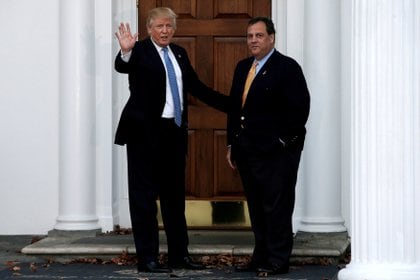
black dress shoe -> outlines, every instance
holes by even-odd
[[[190,269],[194,270],[205,269],[205,267],[203,264],[195,262],[188,256],[186,256],[181,260],[173,262],[169,262],[169,266],[172,268],[181,269]]]
[[[271,265],[267,265],[260,267],[258,267],[256,271],[257,272],[257,276],[268,276],[272,275],[285,274],[289,272],[289,265],[283,265],[269,264]]]
[[[147,262],[139,264],[138,265],[138,272],[142,272],[159,273],[170,273],[172,270],[168,267],[164,266],[159,263],[155,261],[149,261],[151,262]]]
[[[254,262],[250,261],[252,262],[248,262],[250,263],[235,266],[235,271],[238,272],[253,272],[257,271],[257,266]]]

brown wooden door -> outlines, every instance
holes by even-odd
[[[171,8],[178,14],[177,27],[173,41],[186,49],[188,53],[192,64],[201,80],[209,86],[227,95],[229,94],[234,69],[238,61],[248,56],[246,41],[246,29],[248,20],[254,16],[271,16],[271,0],[139,0],[139,27],[140,37],[143,38],[147,36],[145,25],[148,10],[158,6],[166,6]],[[188,199],[215,200],[243,200],[243,191],[238,173],[229,167],[226,160],[226,115],[206,105],[195,98],[190,96],[188,100],[189,104],[189,151],[187,169],[187,193]]]

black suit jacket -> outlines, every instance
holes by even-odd
[[[154,142],[153,137],[164,108],[166,97],[166,73],[165,68],[156,48],[150,38],[137,42],[132,50],[131,58],[128,62],[124,62],[118,53],[116,57],[115,62],[115,70],[121,73],[128,73],[130,96],[122,112],[120,120],[117,129],[115,139],[116,144],[123,145],[130,141],[140,142],[148,145]],[[228,104],[229,97],[220,93],[214,91],[200,81],[191,64],[185,49],[175,44],[170,44],[170,47],[176,58],[182,72],[183,86],[183,120],[182,125],[185,129],[185,140],[187,136],[188,116],[187,91],[209,105],[226,112]]]
[[[269,57],[254,79],[249,90],[247,99],[242,109],[242,96],[246,78],[254,59],[250,57],[239,62],[235,70],[230,94],[232,105],[228,118],[228,144],[234,145],[240,136],[245,134],[248,142],[255,151],[268,152],[280,145],[302,149],[306,131],[305,126],[309,114],[310,98],[305,79],[301,68],[296,61],[276,51]],[[234,158],[234,146],[232,152]]]

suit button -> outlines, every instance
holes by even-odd
[[[241,116],[241,119],[242,121],[246,119],[245,118],[244,116]]]

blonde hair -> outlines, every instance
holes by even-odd
[[[158,8],[151,9],[148,13],[148,17],[146,23],[147,27],[151,27],[153,20],[159,17],[164,18],[168,18],[172,19],[174,29],[176,29],[176,20],[177,16],[173,10],[168,7],[156,7]]]

